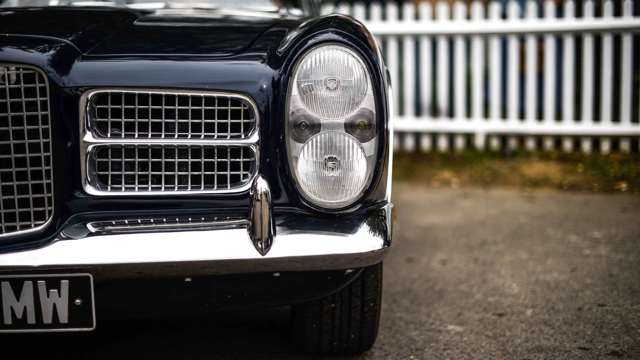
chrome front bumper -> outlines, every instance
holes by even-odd
[[[87,270],[104,277],[161,276],[190,276],[212,274],[350,269],[371,265],[380,262],[391,241],[391,204],[372,210],[363,215],[350,215],[346,217],[320,217],[291,213],[273,215],[266,185],[257,178],[252,195],[252,209],[248,220],[231,228],[225,226],[218,229],[179,231],[163,231],[111,234],[86,234],[72,238],[63,237],[43,247],[31,250],[0,254],[0,272],[27,271],[61,269]]]

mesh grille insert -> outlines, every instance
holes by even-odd
[[[256,171],[256,155],[253,148],[248,146],[214,145],[137,145],[111,144],[107,145],[98,145],[90,152],[89,165],[91,176],[90,183],[97,190],[103,192],[136,192],[140,193],[151,192],[185,192],[237,190],[247,185]]]
[[[256,127],[256,115],[249,101],[237,95],[196,94],[185,92],[165,92],[110,90],[95,92],[89,99],[88,108],[89,114],[89,126],[94,135],[101,138],[130,139],[144,138],[153,139],[246,139],[251,135]]]
[[[8,65],[0,63],[0,235],[18,232],[36,228],[43,225],[51,218],[53,210],[53,201],[49,101],[48,87],[46,79],[40,71],[30,67],[21,65]]]

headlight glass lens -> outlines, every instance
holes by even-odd
[[[321,118],[330,119],[340,119],[356,110],[360,105],[366,96],[368,87],[368,75],[362,61],[352,52],[341,46],[325,46],[307,54],[300,63],[295,83],[301,100],[307,109]]]
[[[303,145],[297,164],[297,172],[300,176],[299,185],[304,192],[312,201],[322,203],[329,207],[343,204],[346,199],[350,199],[358,196],[366,185],[367,166],[364,152],[360,143],[353,137],[343,132],[329,131],[314,136]]]
[[[289,160],[300,192],[306,199],[319,206],[330,209],[342,208],[352,204],[362,195],[371,179],[376,157],[378,133],[376,123],[374,95],[369,74],[365,65],[359,55],[344,46],[331,44],[315,47],[298,60],[289,88],[286,130]]]

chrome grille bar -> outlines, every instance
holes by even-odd
[[[161,195],[212,194],[247,191],[256,175],[258,166],[258,113],[255,104],[247,97],[230,93],[163,90],[100,89],[87,92],[83,95],[81,103],[81,136],[82,140],[81,157],[84,189],[87,193],[95,195]]]
[[[103,221],[99,221],[87,223],[87,229],[94,234],[136,233],[142,232],[177,231],[198,230],[198,231],[218,229],[224,229],[246,227],[249,221],[245,218],[221,217],[208,215],[202,216],[192,215],[194,216],[132,218]]]
[[[51,220],[53,213],[53,191],[49,102],[49,89],[46,76],[37,68],[25,65],[0,63],[0,237],[37,230],[43,227]]]

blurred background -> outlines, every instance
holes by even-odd
[[[399,180],[409,179],[436,186],[458,187],[468,185],[558,189],[603,192],[636,192],[640,190],[638,159],[640,131],[640,37],[636,34],[640,27],[640,1],[546,0],[506,0],[496,1],[472,0],[467,1],[385,1],[324,2],[323,13],[349,14],[364,22],[377,37],[388,66],[394,90],[395,148],[399,155],[396,162],[396,175]],[[430,165],[416,168],[416,162]]]

